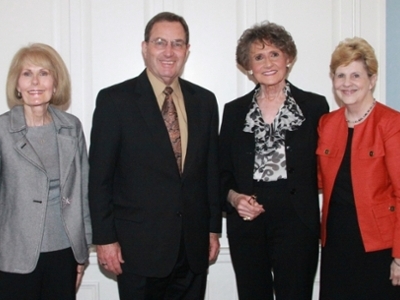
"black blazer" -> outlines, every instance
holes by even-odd
[[[219,188],[217,159],[218,153],[218,108],[214,94],[185,80],[179,79],[185,102],[188,126],[188,141],[186,159],[182,176],[180,176],[167,131],[151,85],[145,71],[138,77],[99,91],[93,119],[89,157],[90,168],[89,183],[89,199],[93,229],[93,244],[120,243],[124,260],[123,269],[147,277],[163,277],[170,273],[177,259],[182,233],[187,256],[191,269],[196,273],[205,271],[208,267],[209,232],[221,232],[221,210],[218,192]]]
[[[318,121],[321,115],[328,112],[329,108],[325,97],[312,93],[303,91],[290,84],[292,95],[306,119],[296,131],[287,131],[285,139],[288,188],[282,191],[283,197],[288,197],[292,199],[295,208],[300,218],[315,234],[319,235],[319,205],[318,196],[316,151],[317,143],[317,129]],[[253,174],[255,147],[254,134],[243,132],[246,116],[249,111],[255,90],[225,105],[220,136],[220,165],[222,193],[222,198],[228,213],[232,211],[232,207],[226,202],[228,191],[232,189],[240,193],[251,195],[253,191]]]

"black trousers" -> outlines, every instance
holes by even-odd
[[[236,277],[239,299],[244,300],[274,300],[274,293],[277,300],[312,300],[313,285],[318,261],[319,238],[301,222],[291,202],[287,197],[283,197],[283,191],[286,187],[286,180],[276,182],[257,184],[255,190],[259,202],[264,205],[265,212],[252,221],[245,221],[235,212],[227,216],[228,234],[231,256]]]
[[[32,273],[27,274],[23,274],[0,272],[0,299],[5,300],[72,300],[76,299],[76,288],[75,290],[77,263],[70,248],[63,250],[41,253],[36,267]]]
[[[196,274],[191,271],[187,260],[184,245],[181,239],[179,255],[176,263],[172,271],[168,276],[163,278],[147,277],[135,274],[124,269],[122,274],[117,277],[120,300],[194,300],[200,300],[204,299],[207,276],[207,271],[200,274]]]

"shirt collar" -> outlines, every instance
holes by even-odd
[[[147,69],[146,68],[146,72],[152,87],[157,98],[161,96],[164,97],[164,96],[163,92],[166,86],[165,83],[164,83],[157,78],[154,74]],[[174,93],[180,90],[180,87],[178,78],[175,78],[173,82],[169,85],[174,91]]]

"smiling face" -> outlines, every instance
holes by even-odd
[[[335,92],[338,98],[346,105],[362,105],[365,100],[373,100],[372,91],[377,79],[376,75],[369,76],[363,62],[358,60],[352,62],[346,66],[342,65],[338,67],[333,75],[333,84]]]
[[[142,42],[142,51],[146,66],[150,72],[165,84],[170,85],[181,73],[188,55],[190,46],[186,44],[186,36],[183,26],[178,22],[161,21],[154,24],[150,34],[149,42]],[[167,41],[167,44],[163,46],[160,40]],[[175,45],[183,45],[182,47],[178,47]]]
[[[259,42],[256,42],[251,45],[250,50],[250,68],[256,81],[262,85],[267,86],[274,86],[279,84],[283,84],[286,78],[287,74],[287,66],[290,62],[289,57],[283,52],[279,49],[273,45],[269,44],[263,44]]]
[[[32,107],[35,106],[48,105],[50,101],[55,90],[54,78],[49,70],[45,68],[33,64],[28,63],[24,64],[18,79],[17,88],[18,92],[21,93],[22,100],[24,105]]]

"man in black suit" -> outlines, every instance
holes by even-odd
[[[93,243],[97,245],[98,262],[106,269],[117,275],[120,299],[203,299],[209,262],[216,259],[219,251],[219,235],[221,228],[221,211],[218,195],[219,191],[217,158],[218,130],[218,108],[214,94],[179,77],[185,64],[189,51],[189,30],[184,18],[165,11],[153,17],[146,26],[142,50],[146,68],[138,77],[104,89],[98,94],[91,135],[89,192],[91,215],[93,227]],[[176,109],[171,115],[177,115],[179,126],[178,132],[179,154],[174,150],[162,112],[164,101],[170,96]],[[171,96],[164,94],[165,87],[171,87],[173,91]]]

